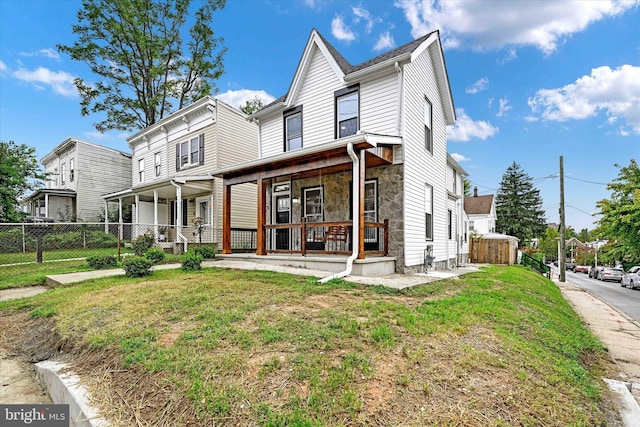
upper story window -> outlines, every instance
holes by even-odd
[[[284,133],[285,137],[284,146],[284,151],[290,151],[302,148],[302,106],[299,106],[292,109],[285,111],[283,115],[284,119]]]
[[[139,182],[144,182],[144,159],[140,159],[138,162],[138,166]]]
[[[430,101],[425,97],[424,104],[424,127],[425,133],[424,132],[425,143],[425,148],[429,153],[433,153],[433,142],[432,119],[433,118],[432,111],[432,105]]]
[[[154,162],[155,176],[158,177],[161,175],[161,154],[162,153],[158,152],[154,154]]]
[[[187,168],[204,164],[204,134],[200,134],[200,135],[189,140],[176,144],[176,170]]]
[[[54,188],[57,188],[58,186],[58,168],[54,168],[53,178],[54,176],[53,182]]]
[[[60,167],[60,173],[61,185],[63,185],[65,184],[66,176],[66,164],[62,163]]]
[[[457,194],[457,176],[456,171],[454,168],[452,171],[452,181],[453,185],[452,186],[453,194]]]
[[[359,85],[355,85],[335,92],[336,116],[336,138],[340,138],[356,134],[359,128]]]
[[[69,169],[70,169],[69,173],[70,173],[69,177],[69,181],[72,182],[74,181],[75,175],[74,159],[72,157],[70,160],[70,165]]]

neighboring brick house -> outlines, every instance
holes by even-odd
[[[293,259],[294,255],[306,260],[331,254],[350,255],[355,274],[382,274],[395,271],[408,273],[455,266],[459,255],[457,239],[463,234],[463,188],[461,176],[466,174],[447,154],[446,126],[455,123],[456,117],[439,32],[433,32],[354,67],[314,29],[311,33],[287,93],[249,117],[260,126],[260,159],[212,171],[213,175],[224,178],[225,194],[223,218],[232,219],[237,214],[227,198],[236,191],[237,184],[257,183],[257,217],[258,239],[256,255],[263,260],[301,265],[303,261]],[[231,253],[230,226],[225,222],[223,253]],[[291,258],[277,261],[276,257],[287,255]],[[425,264],[428,252],[431,263]]]
[[[116,205],[120,210],[123,203],[132,203],[134,229],[131,238],[151,231],[160,242],[175,243],[185,243],[199,241],[201,237],[194,234],[194,218],[199,217],[204,221],[203,242],[217,242],[222,223],[222,181],[210,175],[209,170],[258,158],[258,126],[248,121],[244,113],[214,98],[207,96],[170,115],[127,139],[132,150],[131,185],[123,190],[104,196],[104,202],[112,210]],[[237,188],[233,202],[235,213],[233,224],[234,228],[255,229],[256,185],[248,184]]]
[[[26,199],[30,216],[51,217],[56,221],[97,221],[104,215],[104,204],[101,196],[108,192],[131,185],[131,154],[99,145],[70,136],[40,160],[48,177],[45,187],[36,191]]]
[[[478,191],[476,186],[473,191],[473,196],[464,198],[464,209],[468,217],[469,223],[469,233],[475,232],[483,235],[496,232],[495,228],[497,219],[495,203],[495,199],[493,195],[488,195],[478,196]]]

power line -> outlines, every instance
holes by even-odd
[[[600,185],[609,185],[608,183],[604,183],[592,181],[582,179],[569,176],[566,176],[566,178],[587,183],[595,184]]]
[[[567,205],[567,207],[570,207],[577,210],[590,216],[601,216],[601,214],[599,213],[589,213],[576,207],[571,205]]]

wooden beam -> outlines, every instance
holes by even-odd
[[[364,243],[365,225],[364,210],[366,167],[366,154],[365,150],[361,150],[359,153],[360,158],[358,175],[359,195],[358,205],[359,225],[358,257],[358,259],[365,259],[365,248]]]
[[[266,236],[265,232],[266,216],[267,203],[266,202],[266,187],[265,180],[261,179],[258,179],[257,184],[257,189],[258,193],[257,198],[257,244],[256,255],[267,255],[266,248]]]
[[[232,254],[231,247],[231,185],[226,182],[226,179],[223,183],[223,241],[223,245],[222,254]]]

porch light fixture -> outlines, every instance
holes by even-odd
[[[292,199],[292,203],[295,204],[299,204],[300,202],[300,198],[296,196],[295,195]]]

